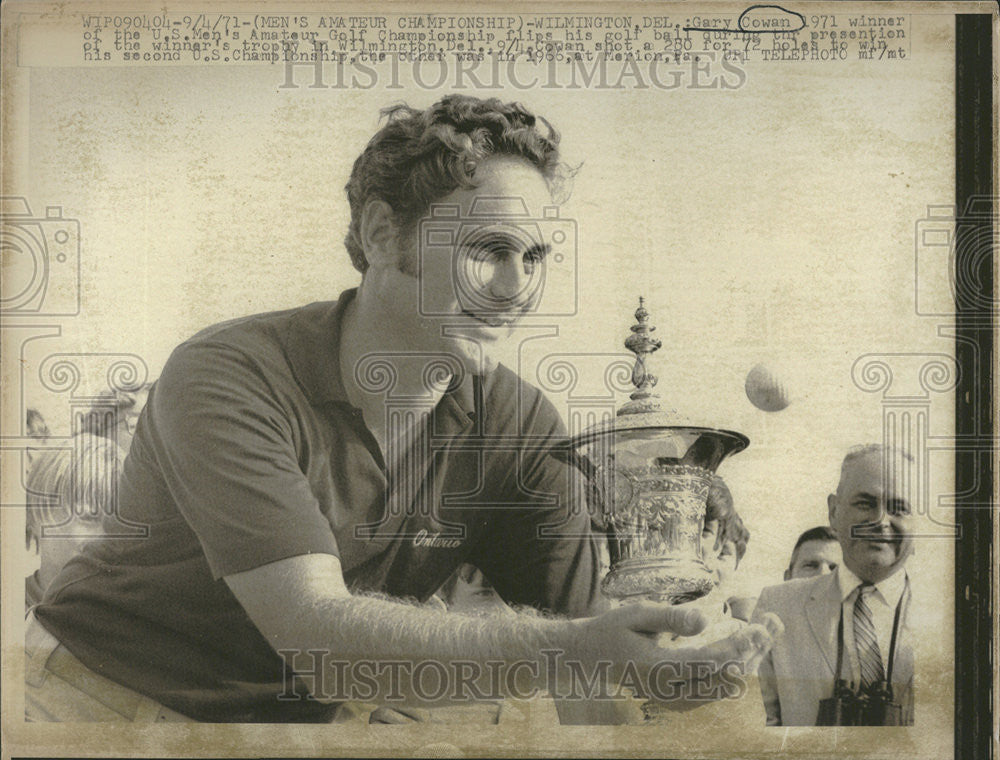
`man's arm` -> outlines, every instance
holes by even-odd
[[[655,644],[655,634],[670,631],[689,636],[702,630],[705,622],[700,612],[662,604],[642,603],[614,609],[596,617],[571,620],[549,619],[524,614],[484,617],[447,614],[385,599],[351,595],[345,586],[337,557],[326,554],[311,554],[286,559],[224,578],[234,594],[275,651],[328,652],[331,660],[415,663],[432,660],[442,664],[449,673],[458,672],[459,662],[503,662],[508,669],[516,661],[530,664],[518,666],[516,680],[507,672],[492,687],[507,695],[526,696],[525,689],[552,687],[547,677],[566,672],[562,667],[547,673],[545,651],[559,650],[562,663],[576,660],[587,674],[595,672],[600,661],[611,663],[607,673],[613,680],[629,660],[643,677],[660,661],[710,663],[715,671],[732,662],[743,662],[754,668],[778,630],[770,620],[764,625],[749,627],[720,642],[701,648],[662,649]],[[412,687],[397,681],[397,686],[412,692]],[[491,675],[483,667],[483,679]]]

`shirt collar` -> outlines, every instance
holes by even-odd
[[[901,597],[907,582],[907,575],[904,569],[900,568],[890,576],[873,585],[884,601],[891,606],[895,605]],[[842,563],[836,570],[837,580],[841,602],[845,601],[863,581]]]
[[[356,294],[356,288],[344,291],[336,302],[314,303],[297,310],[286,325],[284,341],[287,359],[297,381],[312,404],[317,405],[328,402],[348,402],[341,376],[339,357],[339,348],[343,315]]]
[[[341,373],[339,351],[344,313],[357,294],[357,288],[344,291],[336,302],[314,303],[297,310],[287,323],[284,338],[286,355],[295,377],[311,404],[318,405],[332,402],[349,404]],[[474,402],[473,377],[466,373],[446,393],[442,404],[456,420],[466,424],[471,422],[470,414],[475,413]],[[483,385],[489,385],[489,375]]]

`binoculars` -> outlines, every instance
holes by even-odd
[[[882,680],[867,691],[855,691],[842,679],[838,679],[835,684],[833,696],[820,701],[816,725],[821,726],[904,726],[902,706],[893,701],[892,689]]]

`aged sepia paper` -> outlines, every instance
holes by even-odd
[[[790,3],[780,6],[718,2],[430,3],[107,1],[46,3],[27,0],[3,5],[2,565],[3,756],[577,756],[946,758],[955,746],[955,559],[966,544],[956,529],[955,394],[962,372],[956,356],[952,245],[956,219],[956,13],[991,14],[995,40],[997,9],[988,3]],[[559,130],[562,158],[577,171],[554,217],[569,242],[547,277],[549,308],[529,317],[506,347],[502,362],[547,394],[573,434],[581,432],[589,409],[612,410],[627,400],[630,383],[609,381],[606,368],[635,359],[624,347],[641,295],[662,346],[650,359],[664,403],[703,425],[741,432],[751,445],[719,467],[751,537],[730,592],[750,599],[782,581],[797,535],[828,522],[827,496],[836,490],[843,456],[853,446],[880,442],[916,453],[910,480],[916,547],[907,567],[915,601],[915,720],[906,728],[767,727],[756,676],[747,676],[735,697],[676,714],[656,725],[562,726],[545,698],[503,706],[496,726],[465,720],[370,726],[367,713],[334,724],[40,723],[24,721],[25,580],[38,569],[39,556],[25,544],[28,460],[69,446],[82,416],[118,393],[141,393],[156,381],[173,348],[207,326],[238,317],[332,300],[361,281],[343,246],[351,215],[344,186],[387,107],[402,103],[424,110],[449,93],[519,102]],[[29,408],[44,417],[49,434],[36,438],[28,428]],[[124,525],[99,540],[143,540]]]

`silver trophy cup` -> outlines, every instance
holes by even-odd
[[[708,494],[715,471],[725,458],[748,447],[749,439],[738,432],[694,425],[675,412],[665,410],[652,390],[657,378],[647,370],[646,360],[662,343],[651,336],[654,330],[641,297],[635,323],[625,344],[636,356],[631,380],[636,389],[614,418],[591,427],[569,440],[573,460],[589,479],[610,536],[611,568],[602,582],[603,593],[620,603],[650,600],[679,604],[697,599],[711,592],[717,580],[703,558],[701,538],[705,522]],[[656,721],[664,708],[656,702],[643,704],[646,720]]]

